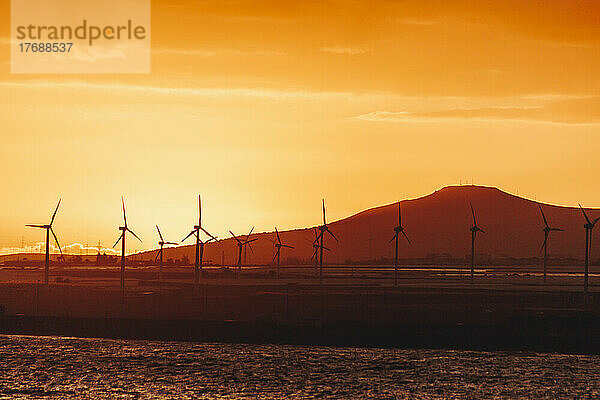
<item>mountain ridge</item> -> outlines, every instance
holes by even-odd
[[[444,187],[424,196],[401,201],[403,224],[413,244],[400,243],[400,258],[407,259],[427,258],[434,254],[445,255],[455,258],[465,258],[470,251],[470,230],[472,219],[469,204],[473,204],[479,225],[487,232],[477,236],[477,253],[493,258],[530,258],[539,257],[541,244],[543,240],[543,222],[539,209],[542,205],[550,225],[563,228],[566,232],[552,232],[549,244],[549,253],[553,256],[581,259],[585,245],[584,220],[579,208],[543,203],[506,192],[494,186],[457,185]],[[397,202],[367,209],[327,224],[340,240],[339,244],[328,237],[325,244],[332,249],[325,256],[325,263],[362,262],[392,257],[392,244],[388,243],[393,234],[393,229],[397,222]],[[313,227],[279,231],[283,242],[295,247],[282,252],[282,261],[291,263],[308,262],[312,253]],[[252,234],[259,239],[247,253],[247,264],[266,264],[272,262],[274,231]],[[237,247],[231,237],[216,243],[208,244],[205,249],[205,259],[220,264],[223,258],[227,266],[237,263]],[[165,259],[187,256],[190,261],[194,259],[194,245],[165,249]],[[593,241],[592,255],[599,254],[600,247]],[[586,212],[596,215],[598,209],[586,208]],[[145,253],[153,257],[156,250]]]

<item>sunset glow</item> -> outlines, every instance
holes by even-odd
[[[77,243],[110,247],[117,238],[121,215],[120,195],[125,196],[129,223],[145,243],[127,242],[128,251],[156,248],[155,224],[174,241],[184,237],[197,219],[197,194],[203,194],[203,225],[219,236],[228,236],[228,230],[246,232],[255,225],[257,232],[319,225],[321,198],[327,199],[328,217],[332,221],[372,207],[427,194],[446,185],[475,182],[552,204],[600,206],[600,186],[595,183],[600,167],[600,4],[596,1],[544,1],[304,2],[199,2],[185,1],[152,1],[152,73],[116,75],[22,75],[10,73],[9,24],[0,26],[0,121],[2,140],[0,163],[4,187],[0,210],[0,248],[15,250],[44,240],[40,231],[27,229],[25,223],[46,224],[59,198],[64,199],[54,227],[63,245]],[[8,22],[9,0],[0,0],[0,17]]]

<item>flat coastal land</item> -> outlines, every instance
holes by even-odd
[[[537,266],[528,269],[513,267],[477,268],[473,284],[467,267],[401,267],[398,273],[398,285],[394,287],[394,270],[388,266],[326,266],[322,285],[313,266],[282,267],[280,279],[275,278],[273,267],[245,267],[236,278],[236,268],[204,268],[198,284],[194,283],[193,267],[165,268],[162,281],[158,279],[158,267],[131,268],[127,270],[125,297],[121,295],[118,267],[84,267],[53,268],[49,286],[44,285],[42,268],[0,268],[0,303],[4,310],[0,320],[0,334],[46,335],[221,342],[275,343],[413,348],[436,348],[510,350],[600,354],[600,277],[592,271],[588,295],[584,297],[582,267],[551,269],[545,284]]]

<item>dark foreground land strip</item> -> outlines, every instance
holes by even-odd
[[[494,351],[498,350],[596,354],[600,354],[600,317],[584,311],[572,311],[566,314],[540,315],[535,313],[514,315],[504,321],[489,325],[433,324],[365,324],[353,322],[290,321],[272,320],[237,321],[167,320],[104,318],[0,316],[0,334],[8,334],[154,340],[206,342],[267,343],[306,345],[412,348],[438,348]]]

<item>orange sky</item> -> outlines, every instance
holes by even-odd
[[[152,5],[152,73],[148,75],[10,75],[9,54],[9,0],[0,0],[0,105],[2,193],[0,213],[0,248],[19,247],[22,235],[29,244],[43,240],[43,232],[24,228],[24,223],[45,223],[61,195],[64,204],[56,222],[56,231],[63,244],[78,242],[112,246],[118,235],[121,193],[126,197],[131,227],[146,241],[141,245],[131,243],[130,251],[155,246],[154,224],[158,223],[169,240],[181,240],[195,221],[197,192],[204,195],[206,227],[223,237],[228,229],[243,232],[255,224],[258,230],[285,229],[319,223],[320,197],[326,197],[330,218],[340,218],[369,207],[426,194],[442,186],[471,180],[556,204],[600,206],[600,186],[595,183],[600,164],[600,3],[596,1],[426,1],[413,2],[154,1]]]

